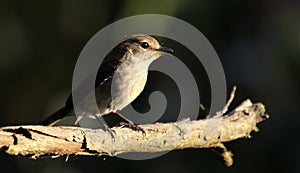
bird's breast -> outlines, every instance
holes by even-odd
[[[126,64],[122,65],[119,68],[115,73],[112,79],[111,91],[112,101],[112,106],[113,106],[115,110],[120,110],[122,109],[129,104],[138,97],[143,90],[145,86],[147,79],[148,70],[148,66],[126,66]]]
[[[130,81],[129,84],[127,91],[128,95],[128,99],[132,101],[129,102],[132,102],[143,90],[145,86],[147,79],[147,73],[142,73],[144,74],[139,74]]]

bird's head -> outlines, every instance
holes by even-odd
[[[171,48],[161,46],[158,41],[154,38],[148,35],[141,34],[139,35],[134,35],[128,38],[120,44],[120,46],[126,49],[128,54],[127,58],[132,58],[144,61],[153,61],[159,57],[163,55],[165,55],[173,53],[174,52]]]

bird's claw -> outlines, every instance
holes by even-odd
[[[114,139],[116,134],[115,131],[110,128],[105,128],[105,132],[106,130],[110,135],[112,139]]]
[[[118,124],[118,126],[127,128],[131,129],[135,131],[142,132],[143,136],[144,135],[146,134],[144,130],[144,129],[133,123],[129,123],[121,122]]]

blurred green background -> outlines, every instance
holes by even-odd
[[[300,62],[300,2],[296,0],[281,1],[277,0],[269,1],[236,0],[222,1],[212,0],[208,1],[176,0],[145,1],[137,0],[118,1],[114,0],[106,1],[61,0],[43,1],[34,0],[24,1],[0,1],[0,100],[0,126],[38,123],[47,115],[62,106],[71,89],[73,69],[80,52],[88,40],[98,31],[112,22],[132,15],[153,13],[170,15],[186,21],[194,26],[206,36],[216,50],[223,64],[227,80],[228,93],[233,85],[237,85],[238,89],[233,106],[245,99],[250,98],[255,102],[264,102],[271,119],[259,125],[261,132],[253,134],[253,139],[243,139],[231,142],[226,145],[235,153],[233,167],[226,168],[217,154],[209,150],[191,149],[180,151],[174,151],[155,159],[139,161],[133,161],[114,158],[105,158],[71,157],[67,163],[63,158],[52,159],[46,158],[31,160],[21,157],[14,157],[1,153],[0,158],[1,170],[9,172],[39,172],[43,173],[54,172],[70,172],[74,173],[87,172],[242,172],[300,172],[299,157],[300,153],[299,126],[300,118],[299,114]],[[209,97],[204,94],[203,103],[209,103]],[[180,53],[180,49],[175,47],[176,51]],[[184,58],[189,60],[188,53]],[[207,93],[203,88],[201,92]]]

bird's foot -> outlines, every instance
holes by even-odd
[[[109,134],[110,134],[112,139],[114,139],[116,134],[114,130],[113,131],[110,127],[106,127],[105,125],[105,131],[109,132]]]
[[[143,128],[142,128],[135,124],[131,122],[126,122],[128,123],[124,122],[120,122],[118,125],[118,126],[127,128],[131,129],[135,131],[142,132],[143,136],[144,135],[146,134]]]
[[[104,130],[110,134],[112,139],[115,139],[115,135],[116,135],[115,131],[112,130],[103,119],[101,116],[95,116],[95,117],[98,121],[100,124],[101,126],[102,124],[102,129],[104,126]]]

